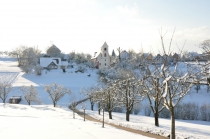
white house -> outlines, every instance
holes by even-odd
[[[115,58],[115,54],[113,52],[113,56],[110,56],[109,53],[109,48],[106,42],[105,42],[102,47],[101,46],[100,52],[95,52],[95,53],[92,59],[93,62],[95,67],[99,69],[103,69],[109,67],[113,62]]]
[[[55,58],[51,57],[41,57],[40,60],[40,66],[44,67],[42,68],[55,69],[62,69],[67,68],[68,64],[68,61],[62,61],[61,58],[59,58],[53,57]]]

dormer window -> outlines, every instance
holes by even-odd
[[[106,51],[106,48],[104,48],[104,51]]]

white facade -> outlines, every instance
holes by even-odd
[[[109,67],[111,63],[111,56],[109,54],[109,49],[107,43],[105,42],[102,47],[101,46],[100,52],[95,53],[94,57],[92,59],[94,63],[94,66],[99,69],[103,69]]]

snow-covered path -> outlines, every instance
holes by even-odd
[[[67,109],[59,108],[54,108],[51,106],[41,105],[37,106],[15,105],[5,104],[7,105],[0,104],[0,124],[1,122],[0,131],[0,137],[4,139],[11,139],[15,138],[22,139],[59,139],[57,138],[64,139],[74,138],[77,139],[114,139],[118,138],[122,139],[126,139],[130,138],[135,139],[139,138],[144,139],[150,139],[146,137],[132,133],[117,129],[106,125],[106,127],[102,128],[100,123],[96,123],[88,121],[83,122],[83,118],[76,115],[76,119],[72,119],[72,112]]]
[[[120,125],[122,126],[147,132],[148,131],[155,134],[162,134],[162,136],[166,136],[170,134],[170,119],[167,119],[159,118],[160,127],[156,127],[154,124],[154,118],[152,117],[137,115],[130,115],[130,120],[129,122],[125,121],[125,114],[123,113],[117,113],[113,112],[112,114],[112,118],[114,119],[110,120],[107,112],[105,112],[105,121],[108,123],[112,123],[116,125]],[[206,121],[186,120],[177,120],[176,118],[176,133],[177,139],[185,139],[183,138],[192,139],[209,139],[210,135],[210,122]],[[98,115],[98,111],[95,111],[87,110],[86,113],[94,118],[102,120],[102,115]]]

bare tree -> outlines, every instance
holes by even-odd
[[[119,62],[121,62],[121,54],[122,50],[119,46],[119,48],[117,48],[118,54]]]
[[[95,95],[94,96],[95,101],[101,105],[99,105],[100,107],[98,108],[103,110],[103,115],[102,126],[104,129],[104,123],[105,125],[104,118],[105,104],[105,93],[104,88],[101,88],[94,92]]]
[[[202,48],[205,53],[210,54],[210,39],[206,40],[203,40],[205,41],[201,42],[199,46],[201,47],[199,48]]]
[[[71,93],[70,98],[71,103],[70,108],[73,112],[73,117],[75,120],[75,112],[77,104],[77,100],[76,95],[73,91],[73,93]]]
[[[71,94],[71,91],[70,90],[66,88],[61,85],[56,84],[58,83],[54,83],[52,84],[46,85],[44,86],[44,90],[48,93],[53,102],[54,107],[56,106],[58,101],[66,94]]]
[[[117,95],[118,97],[118,92],[117,92],[115,87],[113,86],[108,87],[105,91],[104,89],[105,104],[107,110],[109,114],[109,119],[112,119],[112,112],[115,107],[121,107],[118,105],[118,101],[117,97],[118,99]]]
[[[18,66],[21,66],[21,58],[23,54],[21,53],[28,47],[24,46],[19,46],[21,47],[18,47],[13,50],[8,54],[11,56],[13,56],[17,58],[18,60]]]
[[[97,88],[95,87],[91,87],[83,90],[80,91],[83,93],[84,93],[85,97],[89,98],[91,106],[91,110],[93,111],[95,102],[94,95],[96,94],[94,94]]]
[[[27,101],[28,105],[31,105],[31,102],[41,103],[41,100],[39,99],[37,89],[32,85],[30,86],[21,86],[20,89],[21,91],[24,95],[25,100]]]
[[[138,79],[134,72],[128,71],[121,71],[121,73],[119,74],[123,75],[123,80],[120,81],[118,85],[119,86],[118,91],[120,92],[119,97],[122,100],[119,100],[119,102],[124,104],[126,111],[126,121],[129,121],[130,119],[130,115],[135,104],[138,103],[143,99],[144,95],[142,83],[142,81],[138,80]]]
[[[0,81],[0,97],[2,100],[4,104],[6,102],[6,98],[7,98],[9,93],[12,91],[13,91],[13,89],[11,83],[7,81]]]
[[[29,47],[25,46],[21,46],[19,47],[18,47],[14,50],[11,52],[10,53],[11,56],[15,56],[17,57],[19,66],[22,66],[23,69],[27,71],[33,66],[35,66],[37,64],[39,56],[40,56],[41,51],[36,47]]]
[[[162,34],[162,30],[160,30],[160,34],[162,49],[163,53],[165,56],[164,60],[165,60],[162,66],[158,68],[156,68],[157,70],[157,75],[153,73],[153,74],[150,75],[155,79],[158,74],[159,81],[160,80],[162,80],[161,86],[160,90],[162,91],[160,99],[163,99],[163,105],[169,110],[171,117],[171,128],[170,139],[175,139],[175,113],[174,115],[175,108],[183,98],[190,90],[192,87],[194,83],[194,78],[196,74],[197,73],[193,73],[191,68],[187,69],[186,73],[185,73],[177,68],[178,66],[172,67],[170,64],[167,64],[168,58],[170,57],[168,57],[171,53],[173,36],[175,31],[175,29],[173,33],[169,44],[168,51],[166,49],[163,38],[164,38],[165,34],[163,36]],[[159,83],[155,86],[160,86]]]
[[[145,92],[146,95],[149,101],[151,109],[154,115],[155,119],[155,125],[158,126],[159,126],[159,114],[165,107],[166,106],[162,105],[163,97],[162,98],[163,90],[162,92],[163,87],[161,81],[161,79],[155,71],[153,72],[150,71],[146,73],[153,73],[151,74],[155,76],[153,76],[145,74],[143,74],[147,76],[144,76],[143,84],[146,91]],[[150,70],[148,67],[147,70]]]
[[[118,90],[120,94],[119,95],[119,99],[120,97],[119,103],[120,103],[124,104],[126,111],[126,121],[129,121],[130,119],[130,115],[133,108],[135,104],[140,102],[144,96],[143,93],[142,88],[141,81],[136,80],[133,76],[133,78],[129,77],[127,78],[129,79],[123,80],[118,84],[119,86]]]
[[[175,108],[186,94],[189,92],[193,85],[193,74],[192,76],[189,72],[185,74],[181,73],[178,73],[178,71],[176,68],[173,73],[168,68],[162,67],[161,70],[162,78],[164,78],[164,82],[163,80],[164,86],[164,92],[162,96],[164,100],[164,104],[166,108],[170,111],[171,119],[171,132],[170,137],[171,139],[175,139],[175,117],[174,110]]]

